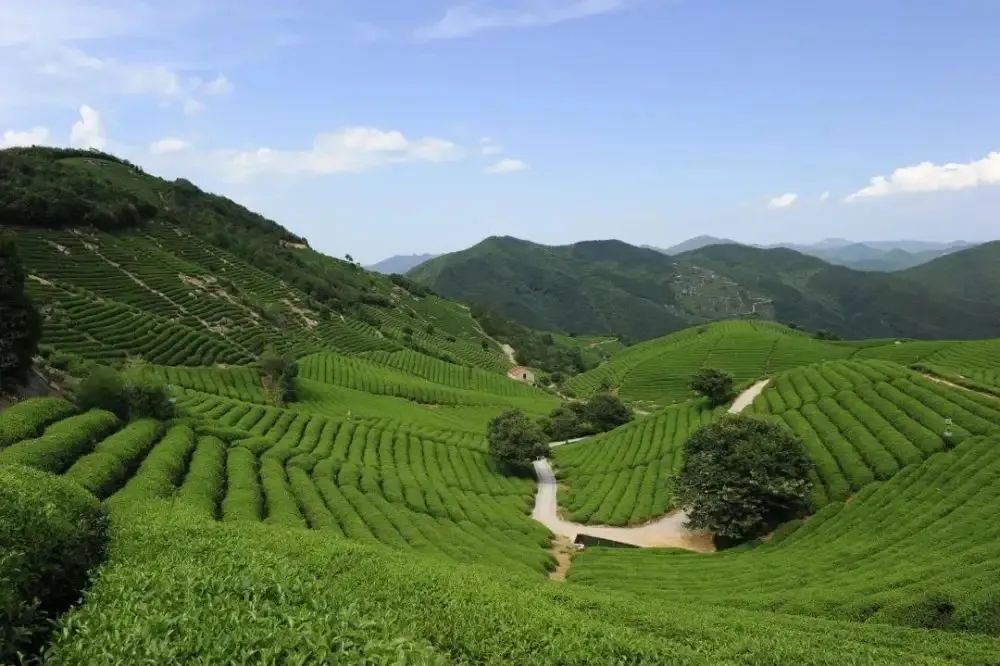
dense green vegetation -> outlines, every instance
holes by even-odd
[[[26,380],[41,334],[40,318],[34,305],[25,293],[25,276],[14,238],[0,231],[0,391],[11,390]]]
[[[0,465],[0,577],[0,661],[13,664],[19,655],[29,656],[37,652],[54,619],[74,603],[86,583],[90,572],[104,557],[107,525],[105,510],[93,496],[75,483],[55,477],[48,473],[17,465]]]
[[[671,256],[616,241],[591,241],[553,248],[511,238],[490,238],[471,248],[432,259],[412,270],[410,276],[442,294],[497,313],[533,328],[595,334],[620,334],[631,340],[645,340],[707,321],[744,316],[797,324],[810,330],[828,330],[846,338],[903,336],[925,338],[974,338],[996,335],[995,323],[1000,316],[1000,293],[992,267],[998,244],[988,244],[942,257],[916,268],[894,274],[856,271],[787,249],[763,249],[734,244],[712,245]]]
[[[759,319],[705,324],[627,347],[620,340],[538,332],[464,307],[405,279],[368,274],[352,262],[325,258],[276,224],[182,181],[161,181],[110,155],[27,149],[0,153],[1,195],[25,265],[26,284],[45,322],[38,370],[68,397],[27,399],[0,410],[0,661],[16,661],[19,649],[52,664],[217,662],[290,663],[983,664],[1000,662],[997,535],[1000,342],[895,340],[839,342]],[[517,460],[522,469],[538,454],[552,456],[566,520],[633,526],[662,516],[679,504],[667,479],[688,461],[683,443],[725,410],[695,398],[687,383],[706,366],[732,373],[737,390],[766,375],[771,382],[750,408],[753,417],[796,434],[810,459],[812,517],[784,524],[769,538],[714,555],[591,547],[575,557],[565,584],[546,580],[566,570],[550,530],[530,517],[538,487],[531,476],[506,475],[490,454],[491,438],[531,444]],[[592,301],[615,322],[629,317],[609,306],[629,289],[661,290],[622,244],[582,244],[551,266],[591,266],[593,276],[611,279],[622,265],[638,271]],[[670,285],[686,284],[666,311],[688,313],[699,293],[722,303],[709,316],[725,314],[729,297],[754,296],[700,268],[685,269]],[[550,371],[538,388],[510,379],[501,341],[514,344],[519,360]],[[548,451],[547,439],[608,428],[605,433]],[[74,222],[57,211],[71,197],[91,213]],[[106,370],[115,378],[90,395],[83,379]],[[33,217],[22,215],[34,197],[44,196]],[[618,398],[640,407],[632,416]]]
[[[809,474],[812,485],[810,501],[815,508],[842,501],[874,481],[889,479],[901,469],[958,443],[971,435],[986,435],[1000,430],[1000,399],[972,391],[961,392],[925,378],[894,363],[883,361],[834,361],[795,369],[777,376],[751,406],[752,413],[774,419],[794,432],[802,441],[816,468]],[[713,419],[712,411],[691,402],[661,411],[628,426],[594,439],[556,449],[556,467],[566,489],[561,501],[575,521],[614,524],[635,524],[661,514],[674,505],[665,479],[681,468],[683,442],[694,428]]]
[[[554,449],[555,464],[565,491],[560,493],[560,504],[567,509],[567,516],[574,521],[597,524],[621,525],[643,523],[666,512],[673,505],[666,478],[680,469],[682,445],[691,433],[714,418],[714,412],[701,404],[691,402],[668,408],[608,433],[580,442]]]
[[[661,406],[696,397],[689,385],[690,378],[702,368],[715,368],[733,374],[737,388],[756,379],[824,360],[853,359],[884,359],[907,365],[920,364],[943,371],[980,379],[989,384],[992,371],[1000,361],[1000,340],[960,341],[916,341],[896,340],[832,341],[819,339],[802,331],[763,321],[726,321],[684,330],[668,336],[638,344],[619,353],[599,367],[570,379],[566,385],[579,396],[586,396],[602,390],[613,389],[626,401]]]
[[[999,502],[1000,442],[996,437],[969,437],[953,450],[938,452],[921,464],[910,465],[887,481],[871,484],[846,504],[833,503],[805,522],[788,524],[763,544],[706,557],[677,552],[591,549],[578,557],[569,576],[572,581],[611,590],[626,590],[667,603],[682,600],[718,608],[754,609],[855,621],[858,628],[879,627],[890,636],[890,624],[1000,635],[997,577],[1000,563],[1000,525],[990,517]],[[981,656],[982,664],[995,662],[1000,652]]]
[[[811,485],[808,475],[814,465],[795,435],[775,422],[731,413],[695,432],[684,442],[681,467],[671,485],[675,503],[685,509],[687,525],[692,529],[709,530],[717,540],[742,541],[758,535],[768,528],[804,514],[809,507],[808,498]]]

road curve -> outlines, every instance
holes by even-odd
[[[650,523],[633,527],[621,527],[586,525],[565,520],[559,517],[557,497],[558,484],[549,459],[539,459],[533,463],[538,483],[532,518],[546,526],[555,534],[574,540],[580,534],[608,539],[641,547],[670,547],[710,553],[715,548],[710,534],[704,531],[692,531],[684,527],[687,518],[684,510],[676,510]],[[757,382],[738,396],[729,409],[729,413],[739,413],[749,406],[770,381],[766,379]],[[578,441],[585,438],[553,443],[549,446],[554,447]]]

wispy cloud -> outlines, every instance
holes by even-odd
[[[635,4],[635,0],[519,0],[502,6],[481,2],[471,2],[450,7],[439,20],[416,31],[415,38],[423,40],[463,38],[489,29],[539,27],[621,11]]]
[[[768,207],[772,209],[781,209],[790,207],[798,200],[798,194],[789,192],[774,197],[769,200]]]
[[[509,174],[527,170],[531,167],[527,163],[518,159],[506,158],[501,160],[486,168],[486,172],[490,174]]]
[[[435,137],[412,139],[395,130],[387,130],[371,127],[354,127],[335,132],[318,134],[310,148],[303,150],[277,150],[264,147],[248,151],[219,151],[214,155],[226,178],[238,181],[265,174],[325,174],[362,172],[390,165],[414,162],[439,163],[460,159],[466,152],[453,141]]]
[[[937,164],[927,161],[914,165],[897,168],[889,176],[879,175],[870,179],[869,185],[847,196],[846,201],[856,201],[860,199],[888,196],[903,193],[963,190],[983,186],[1000,184],[1000,152],[991,152],[981,159],[969,162]]]
[[[190,142],[186,140],[174,137],[166,137],[153,142],[149,148],[149,152],[154,155],[159,155],[182,152],[189,150],[192,146]]]
[[[830,198],[831,194],[829,191],[824,191],[819,197],[820,202],[824,202],[826,201]]]

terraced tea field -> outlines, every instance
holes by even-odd
[[[357,318],[335,313],[288,284],[211,245],[200,243],[178,227],[151,224],[141,233],[110,234],[97,231],[39,231],[26,236],[18,243],[29,274],[30,294],[40,303],[45,320],[45,343],[61,351],[108,363],[132,355],[156,364],[195,366],[248,363],[267,347],[299,356],[328,349],[346,353],[405,350],[410,347],[499,373],[510,367],[502,352],[477,329],[468,311],[431,296],[419,299],[390,284],[385,278],[371,277],[372,294],[384,290],[416,307],[406,306],[410,316],[401,316],[397,307],[367,307],[367,318],[385,325],[385,332]],[[400,332],[404,323],[416,332],[411,343]]]
[[[670,507],[665,480],[681,465],[681,446],[690,433],[713,418],[713,411],[690,403],[667,409],[604,435],[555,449],[554,456],[560,480],[567,492],[560,494],[560,502],[567,510],[567,517],[574,522],[614,525],[639,524],[666,513]]]
[[[917,363],[989,382],[1000,359],[1000,340],[970,341],[897,341],[889,340],[833,341],[817,340],[803,333],[771,322],[747,321],[726,321],[689,329],[626,349],[598,368],[572,378],[566,385],[580,396],[591,395],[603,385],[617,391],[623,399],[642,405],[663,406],[694,398],[687,383],[699,368],[712,367],[731,372],[739,385],[794,368],[826,360],[881,359],[908,365]]]
[[[609,389],[642,409],[626,426],[552,450],[564,516],[554,515],[555,479],[502,474],[488,452],[485,432],[490,419],[511,408],[541,418],[563,402],[559,396],[508,378],[509,358],[464,307],[401,279],[366,273],[355,261],[326,258],[289,230],[183,180],[165,181],[102,153],[38,148],[0,151],[1,203],[32,225],[14,230],[45,329],[36,367],[57,397],[0,401],[0,662],[36,664],[314,663],[417,664],[1000,664],[1000,341],[827,341],[763,320],[717,322],[625,348],[612,338],[550,340],[606,361],[565,384],[581,398]],[[693,399],[686,384],[702,366],[729,370],[741,385],[769,378],[748,412],[795,431],[814,463],[811,515],[779,526],[769,538],[716,553],[589,546],[580,552],[550,530],[531,518],[537,492],[551,526],[573,521],[624,526],[597,534],[621,536],[675,508],[667,480],[680,467],[685,439],[720,413]],[[274,349],[296,363],[295,393],[275,397],[264,350]],[[140,418],[154,387],[133,384],[143,370],[162,382],[176,409],[169,419]],[[124,382],[79,383],[97,361],[123,370]],[[89,216],[114,232],[75,225],[66,210]],[[530,344],[549,345],[544,333],[528,331]]]
[[[789,371],[777,376],[752,405],[750,413],[777,420],[800,436],[814,462],[812,501],[816,509],[846,499],[873,481],[888,479],[908,465],[917,464],[934,453],[955,445],[970,436],[1000,432],[1000,399],[970,391],[962,392],[926,379],[904,367],[887,361],[833,361]],[[565,491],[560,499],[572,521],[617,525],[642,523],[671,509],[665,477],[679,469],[682,444],[692,429],[712,418],[712,413],[690,403],[664,410],[638,422],[592,440],[558,448],[554,458]]]
[[[997,635],[1000,626],[996,597],[1000,575],[1000,524],[992,518],[1000,501],[1000,437],[968,436],[952,450],[935,452],[922,463],[910,465],[886,481],[871,482],[847,504],[833,503],[806,521],[785,526],[768,542],[707,557],[683,553],[593,548],[578,556],[569,575],[572,582],[617,591],[626,590],[667,603],[680,601],[717,607],[761,610],[864,622],[859,626],[897,624]]]
[[[166,428],[154,421],[138,421],[124,426],[111,414],[96,410],[68,417],[45,427],[54,412],[47,404],[24,403],[20,415],[3,413],[0,429],[11,430],[14,417],[23,431],[40,433],[37,438],[20,441],[0,451],[0,464],[20,464],[67,476],[110,503],[135,504],[152,499],[174,499],[198,509],[205,517],[230,521],[248,521],[321,530],[335,537],[409,550],[463,562],[493,563],[508,569],[542,572],[550,565],[547,531],[526,516],[533,497],[533,481],[499,476],[488,465],[481,435],[436,431],[377,421],[349,421],[297,412],[234,403],[219,399],[193,407],[187,412],[202,417],[195,422],[220,426],[203,428],[178,425]]]

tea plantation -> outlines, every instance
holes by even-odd
[[[118,228],[49,223],[12,227],[45,329],[35,366],[53,386],[50,396],[9,400],[0,412],[0,663],[103,664],[245,663],[262,664],[1000,664],[1000,341],[826,341],[772,322],[719,321],[625,348],[608,340],[608,361],[563,383],[563,395],[508,378],[511,362],[465,306],[316,252],[278,225],[185,182],[155,179],[110,156],[0,151],[0,160],[34,156],[43,162],[15,163],[17,173],[61,174],[83,202],[108,191],[156,215]],[[729,370],[741,386],[766,377],[770,382],[746,412],[794,431],[813,462],[810,512],[760,540],[712,553],[594,546],[570,553],[532,513],[539,485],[532,476],[502,473],[488,455],[487,423],[509,409],[540,419],[568,400],[609,389],[639,408],[627,425],[551,450],[563,520],[592,525],[642,526],[676,509],[667,479],[681,467],[685,439],[726,410],[707,406],[687,389],[690,376],[703,366]],[[84,405],[79,380],[100,363],[158,380],[172,399],[173,415],[158,418]],[[264,360],[282,354],[295,371],[289,398],[278,397]]]

